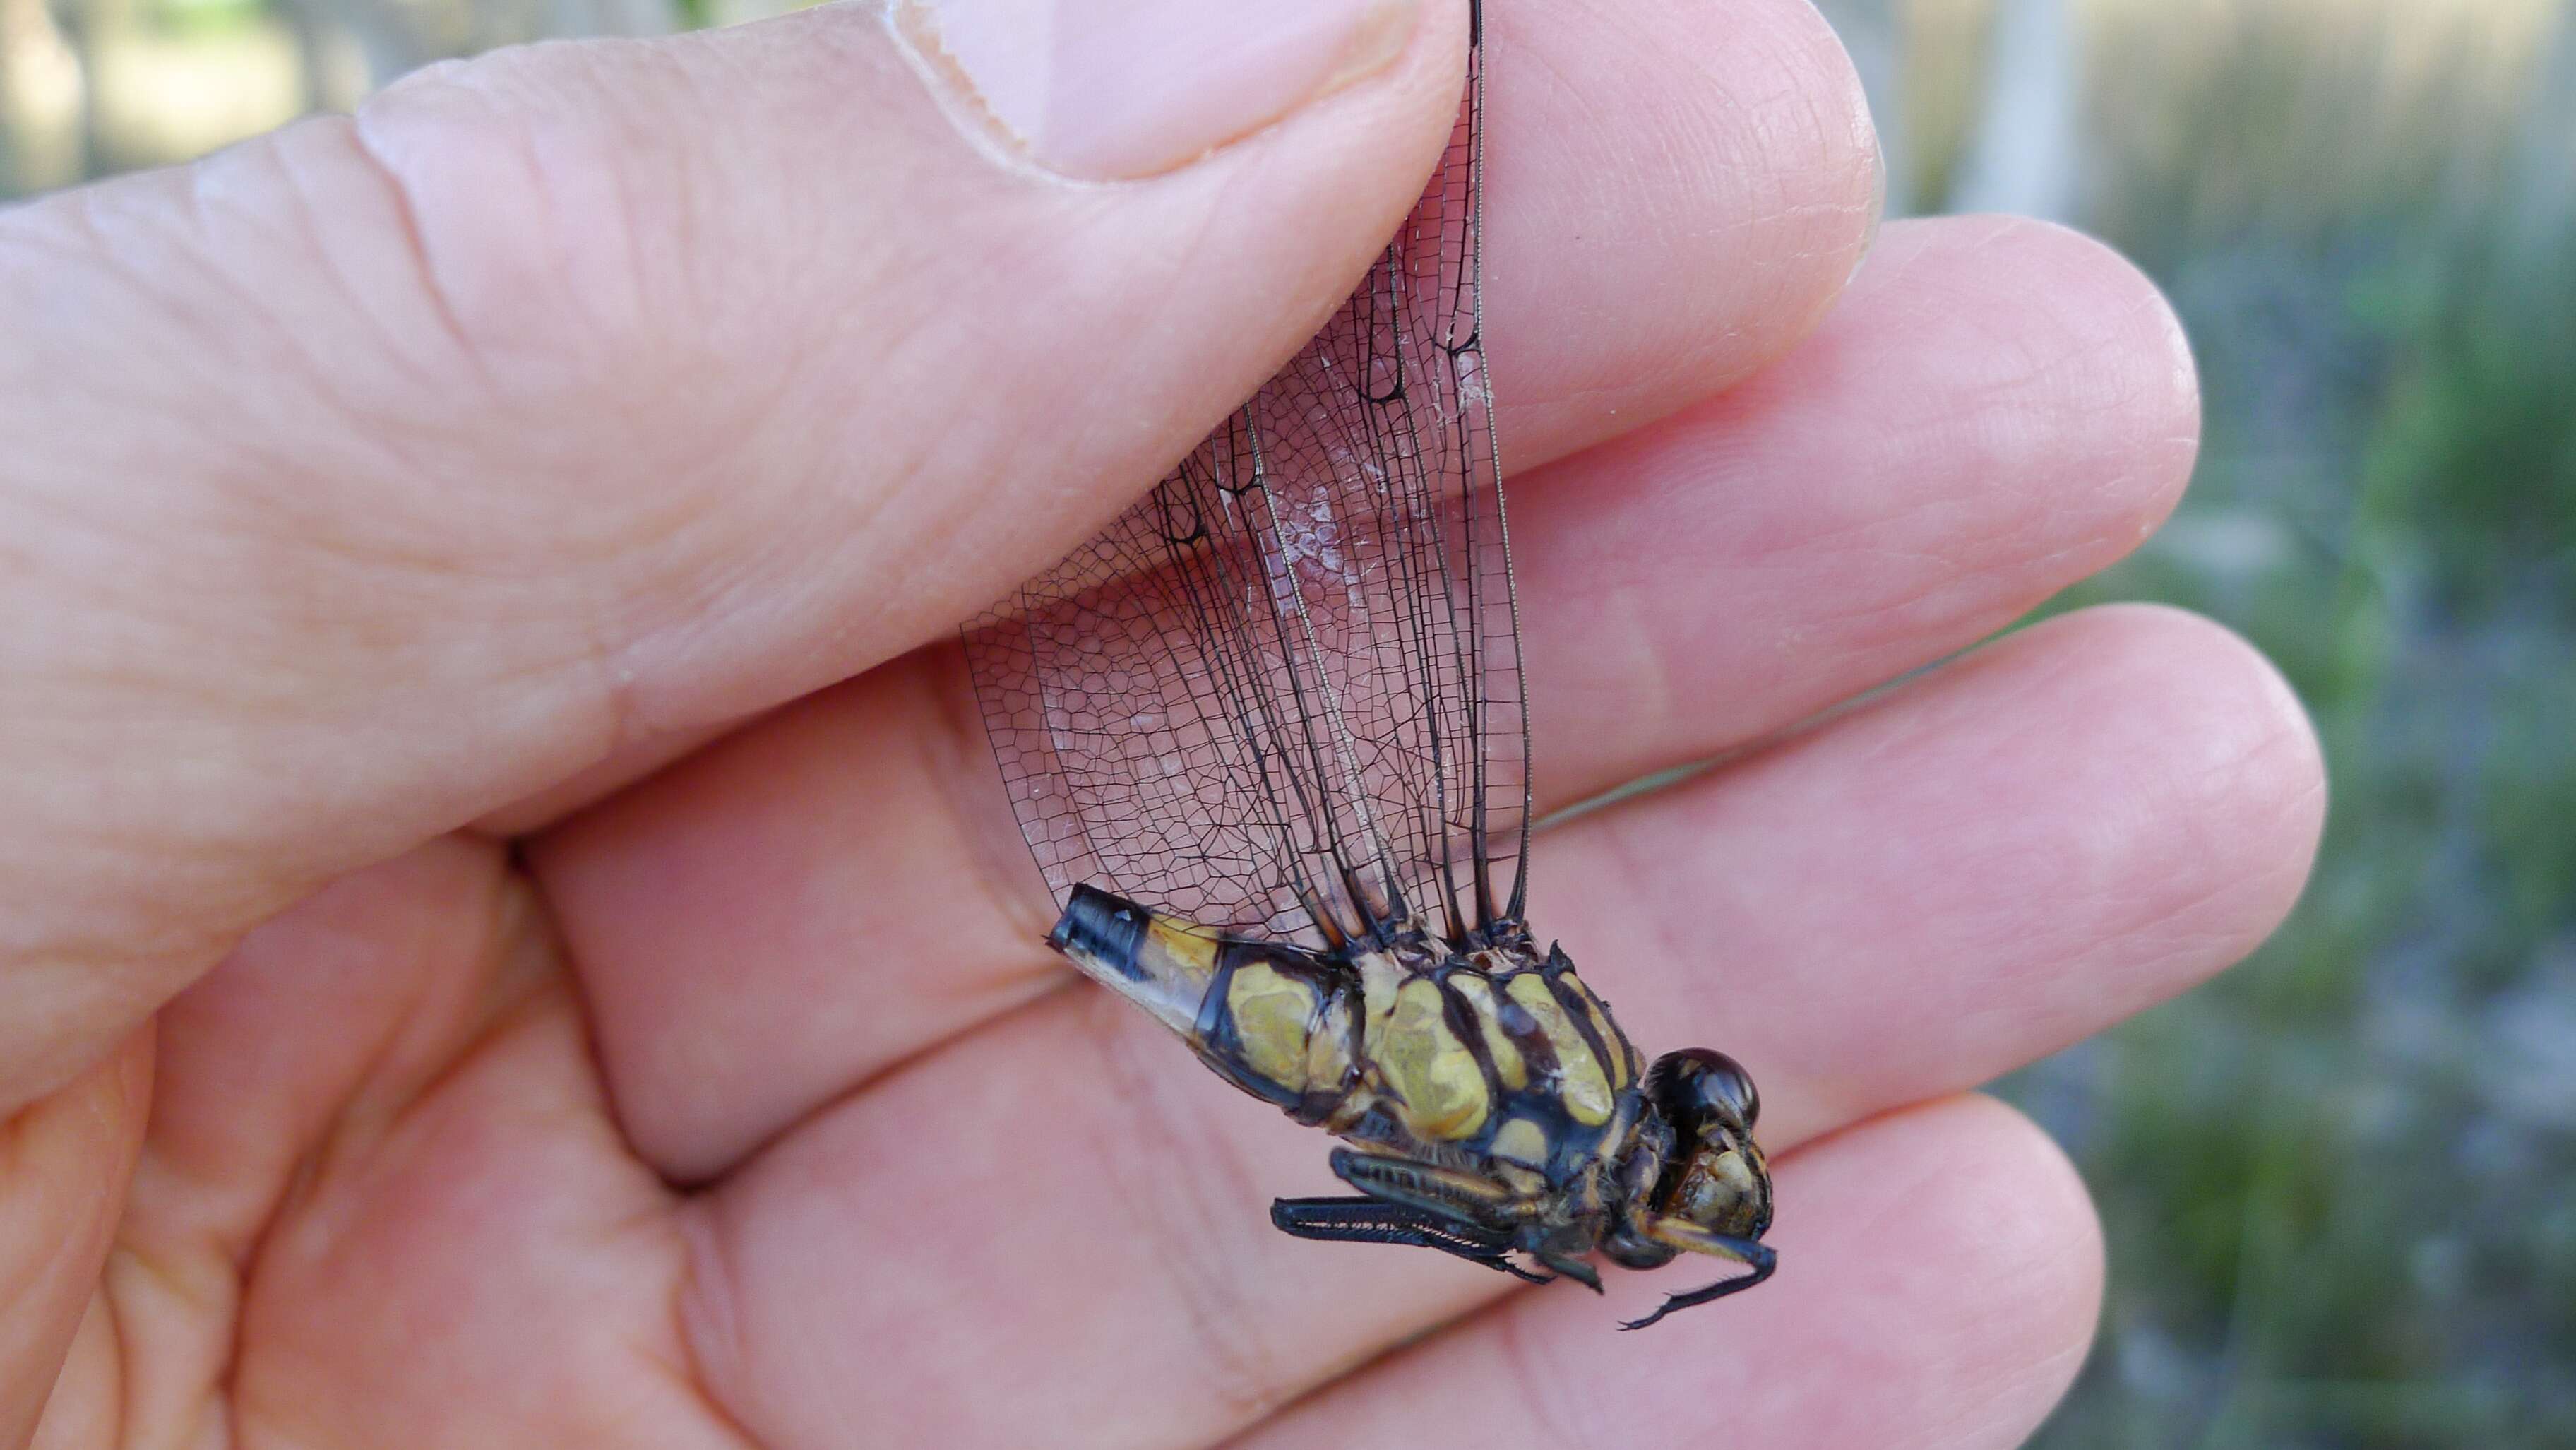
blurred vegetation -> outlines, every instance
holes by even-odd
[[[692,23],[744,19],[793,7],[784,0],[0,0],[0,200],[94,176],[194,157],[317,108],[347,110],[376,87],[431,60],[554,35],[663,33]]]
[[[2113,1272],[2102,1345],[2042,1444],[2073,1447],[2576,1447],[2576,642],[2576,0],[1825,0],[1857,52],[1888,135],[1896,211],[2003,205],[2056,215],[2110,237],[2164,283],[2194,336],[2208,397],[2208,441],[2194,489],[2172,525],[2132,560],[2049,607],[2148,597],[2200,609],[2242,630],[2282,665],[2316,716],[2335,796],[2317,880],[2289,926],[2244,969],[2002,1085],[2069,1145],[2107,1215]],[[204,151],[314,105],[340,106],[425,59],[549,33],[644,33],[788,8],[784,0],[5,0],[1,0],[0,196]]]
[[[1914,209],[1947,210],[1985,169],[1981,116],[2047,114],[2048,100],[2006,109],[1999,91],[2052,88],[2074,166],[2026,194],[2122,247],[2166,286],[2196,343],[2208,405],[2206,450],[2190,496],[2170,527],[2129,562],[2052,603],[2051,611],[2122,597],[2168,600],[2228,621],[2278,660],[2314,714],[2330,760],[2333,806],[2315,883],[2285,931],[2238,972],[2003,1084],[2069,1145],[2106,1215],[2113,1273],[2101,1346],[2041,1444],[2074,1447],[2531,1447],[2576,1445],[2576,858],[2576,13],[2558,0],[2076,0],[2064,78],[1995,66],[2034,6],[2013,0],[1827,4],[1858,40],[1893,52],[1873,73]]]

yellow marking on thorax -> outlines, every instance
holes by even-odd
[[[1605,1005],[1570,969],[1559,975],[1559,984],[1572,989],[1574,995],[1583,1005],[1596,1036],[1613,1058],[1606,1066],[1611,1088],[1615,1090],[1625,1087],[1635,1078],[1624,1039],[1612,1023]]]
[[[1306,982],[1280,974],[1268,963],[1255,961],[1235,968],[1228,986],[1227,1004],[1246,1066],[1290,1092],[1303,1093],[1307,1087],[1310,1039],[1320,1013],[1317,994]]]
[[[1515,1117],[1506,1121],[1496,1133],[1491,1144],[1490,1155],[1495,1158],[1533,1168],[1543,1167],[1549,1156],[1549,1144],[1544,1130],[1534,1121],[1525,1117]]]
[[[1450,985],[1465,1001],[1479,1024],[1480,1032],[1501,1084],[1506,1090],[1517,1090],[1527,1085],[1527,1067],[1522,1055],[1502,1029],[1498,1019],[1498,1004],[1486,978],[1459,972],[1450,978]]]
[[[1559,1069],[1559,1094],[1570,1116],[1586,1126],[1597,1126],[1609,1120],[1614,1106],[1614,1092],[1602,1066],[1539,972],[1529,970],[1510,977],[1505,988],[1512,999],[1533,1015],[1556,1053]]]
[[[1354,1085],[1350,1049],[1351,1045],[1348,997],[1337,995],[1327,1000],[1308,1041],[1304,1078],[1308,1092],[1320,1089],[1343,1091]]]
[[[1394,1007],[1398,990],[1407,975],[1400,966],[1382,953],[1366,951],[1351,959],[1361,979],[1364,1017],[1362,1044],[1364,1054],[1372,1059],[1376,1058]]]
[[[1438,982],[1429,977],[1418,976],[1406,981],[1396,993],[1373,1057],[1384,1073],[1389,1087],[1404,1101],[1407,1125],[1418,1135],[1430,1140],[1454,1140],[1472,1136],[1482,1127],[1490,1107],[1484,1076],[1472,1052],[1454,1034],[1447,1023]]]

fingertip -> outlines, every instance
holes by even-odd
[[[2095,1335],[2105,1278],[2099,1213],[2069,1159],[2048,1134],[2012,1106],[1971,1094],[1916,1105],[1863,1122],[1801,1148],[1781,1163],[1781,1289],[1806,1301],[1767,1305],[1788,1335],[1844,1346],[1851,1375],[1830,1377],[1876,1387],[1855,1397],[1815,1383],[1783,1395],[1775,1413],[1782,1422],[1837,1426],[1833,1432],[1795,1437],[1798,1443],[2018,1446],[2046,1417],[2078,1373]],[[1793,1279],[1789,1255],[1803,1247],[1817,1261],[1811,1272]]]
[[[2305,883],[2321,833],[2326,796],[2322,750],[2304,707],[2277,668],[2241,636],[2205,616],[2159,604],[2112,604],[2077,610],[2010,635],[1942,672],[1964,688],[1917,694],[1928,707],[1912,726],[1981,743],[1961,783],[1965,793],[2043,779],[2080,809],[2052,839],[2057,857],[2046,864],[2010,854],[2010,823],[1996,821],[1997,868],[2017,864],[2053,892],[2085,894],[2122,921],[2117,935],[2134,939],[2132,967],[2153,969],[2126,984],[2124,994],[2148,992],[2139,1004],[2179,991],[2250,953],[2285,918]],[[2099,990],[2076,973],[2069,989]]]
[[[2129,602],[2084,609],[2028,630],[2032,646],[2064,645],[2079,631],[2087,679],[2081,688],[2130,717],[2120,736],[2146,747],[2127,756],[2136,767],[2124,806],[2159,820],[2173,833],[2177,869],[2199,862],[2186,878],[2206,878],[2212,896],[2197,907],[2197,928],[2216,929],[2248,953],[2282,923],[2301,896],[2321,840],[2328,795],[2323,746],[2306,708],[2277,666],[2244,637],[2208,617],[2167,605]]]
[[[1712,156],[1769,191],[1758,222],[1784,231],[1781,241],[1804,241],[1809,250],[1784,249],[1784,301],[1819,314],[1837,297],[1865,256],[1881,225],[1885,202],[1885,158],[1862,79],[1851,55],[1831,23],[1810,0],[1765,0],[1711,18],[1743,52],[1722,74],[1709,62],[1723,99],[1738,111],[1731,144],[1715,149]]]
[[[1887,157],[1860,72],[1847,46],[1820,9],[1803,1],[1791,8],[1790,25],[1795,53],[1811,75],[1816,117],[1813,133],[1813,172],[1822,180],[1832,216],[1843,219],[1836,232],[1850,266],[1858,267],[1884,225],[1887,197]]]
[[[2202,406],[2196,362],[2179,316],[2155,281],[2108,242],[2055,222],[1991,217],[1997,274],[2017,277],[2047,313],[2054,336],[2029,354],[2033,369],[2055,369],[2064,380],[2063,417],[2096,422],[2094,448],[2106,465],[2088,476],[2101,495],[2096,509],[2127,521],[2130,545],[2141,542],[2169,517],[2192,477],[2201,438]]]
[[[1593,6],[1495,11],[1492,294],[1509,466],[1524,470],[1654,421],[1738,383],[1795,348],[1830,311],[1872,244],[1883,203],[1883,161],[1859,73],[1830,25],[1807,0],[1744,0],[1724,5],[1674,7],[1637,0],[1602,0]]]
[[[2132,550],[2166,521],[2191,480],[2203,420],[2196,364],[2178,316],[2155,282],[2109,244],[2055,223],[2010,215],[1911,219],[1889,224],[1846,299],[1870,317],[1873,335],[1887,343],[1910,335],[1943,339],[1956,379],[1982,397],[2011,399],[2017,407],[1987,410],[1973,444],[1988,456],[1981,473],[2001,484],[2050,489],[2031,521],[2062,531],[2069,515],[2084,520],[2087,565],[2097,568]]]
[[[1884,154],[1863,82],[1849,51],[1827,17],[1808,0],[1775,0],[1726,18],[1729,34],[1744,44],[1743,71],[1730,74],[1730,102],[1742,109],[1732,143],[1713,154],[1732,170],[1768,192],[1752,221],[1775,234],[1767,252],[1776,258],[1779,316],[1791,324],[1784,337],[1792,345],[1830,309],[1862,265],[1881,227],[1886,197]],[[1799,104],[1781,105],[1784,96],[1795,96]]]
[[[2021,1111],[1988,1095],[1970,1094],[1938,1106],[1938,1133],[1948,1137],[1942,1149],[1961,1166],[1961,1193],[1943,1206],[1952,1232],[1975,1256],[1961,1271],[1990,1290],[1983,1308],[1990,1332],[2003,1347],[1996,1360],[2024,1367],[2019,1394],[2042,1417],[2071,1384],[2097,1333],[2107,1271],[2104,1235],[2099,1212],[2074,1163],[2056,1140]]]

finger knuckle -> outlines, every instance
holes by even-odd
[[[459,343],[510,392],[546,391],[648,366],[663,350],[642,344],[655,328],[655,282],[647,271],[678,223],[664,204],[668,190],[648,176],[664,159],[620,128],[627,109],[606,93],[617,70],[652,65],[650,48],[619,41],[533,47],[429,67],[383,92],[349,120],[345,138],[388,186],[425,285]]]

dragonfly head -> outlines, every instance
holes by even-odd
[[[1752,1133],[1761,1108],[1758,1093],[1749,1075],[1733,1058],[1710,1049],[1683,1049],[1659,1057],[1645,1081],[1646,1094],[1674,1135],[1653,1195],[1653,1211],[1719,1235],[1758,1240],[1771,1224],[1773,1201],[1767,1165]]]

